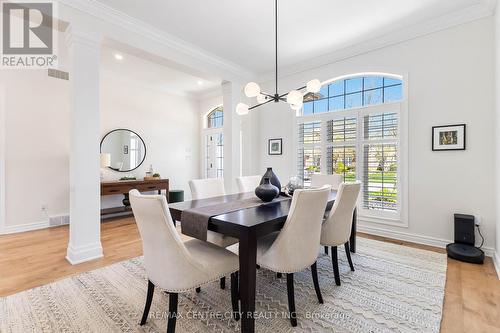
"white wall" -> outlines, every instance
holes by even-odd
[[[70,143],[69,82],[48,77],[46,70],[3,70],[0,76],[0,85],[5,86],[5,182],[6,208],[6,231],[17,230],[19,225],[34,224],[29,227],[37,227],[46,225],[48,221],[47,215],[41,210],[42,205],[47,205],[49,215],[67,214],[69,205],[69,147]]]
[[[495,263],[498,275],[500,279],[500,131],[497,129],[500,129],[500,95],[499,91],[500,87],[500,9],[497,5],[494,21],[495,19],[495,87],[494,94],[495,98],[496,124],[495,122],[496,130],[496,170],[496,194],[495,198],[496,212],[496,246]]]
[[[14,232],[49,226],[49,217],[69,215],[70,86],[68,81],[47,77],[47,70],[5,70],[0,72],[0,84],[5,90],[5,141],[5,184],[0,184],[5,191],[5,228],[0,232]],[[117,128],[129,128],[139,133],[147,145],[147,156],[143,165],[132,174],[142,178],[150,164],[164,177],[171,179],[171,189],[184,189],[188,199],[190,195],[187,180],[199,177],[199,152],[200,144],[198,108],[197,102],[190,97],[173,95],[145,88],[139,83],[130,82],[123,78],[116,78],[104,71],[101,80],[101,131],[103,135],[108,131]],[[122,196],[103,198],[102,207],[109,207],[121,204]],[[105,174],[110,178],[117,179],[125,174],[110,171]],[[46,205],[48,209],[47,214],[41,210],[42,205]]]
[[[495,242],[494,162],[495,138],[494,133],[493,76],[493,18],[487,18],[354,57],[281,79],[280,86],[283,91],[298,87],[313,78],[324,80],[351,73],[368,72],[384,72],[404,75],[408,78],[409,141],[409,228],[402,228],[364,222],[359,223],[373,232],[439,245],[453,239],[453,213],[459,212],[482,216],[482,229],[486,239],[485,246],[492,248]],[[253,116],[258,118],[260,142],[254,153],[259,156],[260,171],[269,166],[273,166],[283,183],[294,171],[297,163],[293,158],[293,124],[294,113],[284,103],[260,109]],[[454,152],[431,152],[431,126],[467,123],[467,150]],[[267,156],[267,139],[283,136],[283,156]]]
[[[146,159],[138,169],[128,173],[115,172],[110,170],[105,172],[105,179],[118,179],[130,173],[139,179],[143,177],[151,164],[155,172],[159,173],[164,178],[170,178],[170,189],[184,189],[186,199],[190,198],[188,183],[189,179],[198,178],[200,174],[199,166],[200,162],[200,127],[197,102],[192,98],[169,94],[164,92],[143,87],[140,82],[130,81],[105,71],[101,75],[101,131],[103,136],[109,131],[119,128],[128,128],[139,134],[145,142],[147,151]],[[119,205],[123,196],[102,197],[101,203],[103,208]]]

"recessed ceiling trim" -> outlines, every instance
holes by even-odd
[[[497,0],[480,0],[478,4],[429,20],[374,38],[366,37],[357,41],[353,41],[352,45],[339,50],[304,61],[280,68],[280,76],[281,78],[297,74],[350,58],[386,47],[447,29],[493,15],[495,11]],[[269,82],[274,79],[274,72],[269,72],[258,76],[258,81],[262,83]]]
[[[239,65],[211,53],[181,39],[154,27],[142,21],[114,9],[95,0],[59,0],[59,2],[70,7],[95,17],[106,22],[120,27],[124,29],[140,35],[147,39],[166,46],[171,49],[194,58],[200,62],[209,63],[225,70],[242,79],[254,78],[256,74]]]
[[[198,101],[204,100],[217,97],[222,97],[222,86],[218,86],[207,90],[202,93],[197,95],[196,97]]]
[[[111,84],[115,83],[132,87],[140,87],[141,89],[145,89],[179,97],[181,97],[195,100],[199,100],[199,94],[197,93],[188,92],[172,88],[164,87],[161,88],[156,85],[147,83],[147,82],[134,79],[130,78],[125,75],[118,74],[112,70],[106,69],[101,69],[101,79]]]

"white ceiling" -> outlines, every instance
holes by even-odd
[[[208,79],[190,74],[186,71],[176,69],[174,66],[163,65],[155,61],[146,60],[147,56],[122,47],[112,47],[108,45],[103,47],[101,54],[101,63],[104,80],[115,80],[124,81],[147,88],[161,91],[167,93],[192,97],[196,97],[214,89],[220,87],[221,81],[213,78]],[[122,55],[123,59],[119,60],[115,59],[116,54]]]
[[[439,17],[451,12],[457,11],[482,2],[483,0],[292,0],[282,0],[278,2],[279,10],[279,56],[280,66],[287,66],[336,51],[354,44]],[[274,69],[274,0],[176,0],[144,0],[139,2],[135,0],[97,0],[102,4],[133,17],[231,62],[239,65],[255,73],[262,74]]]

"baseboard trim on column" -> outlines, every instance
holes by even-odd
[[[77,248],[76,248],[70,244],[68,246],[66,259],[73,265],[79,264],[85,262],[103,257],[103,252],[101,243],[100,242]]]
[[[500,279],[500,249],[497,249],[493,256],[493,261],[497,274],[499,281]]]

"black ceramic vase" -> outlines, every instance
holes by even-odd
[[[258,186],[255,190],[255,195],[263,201],[265,202],[269,202],[271,201],[278,196],[279,196],[279,189],[275,186],[270,183],[270,178],[266,177],[263,179],[264,183]]]
[[[278,197],[279,195],[280,190],[281,192],[281,185],[279,180],[275,173],[273,171],[271,167],[268,167],[267,170],[263,176],[260,183],[261,185],[264,184],[264,180],[265,178],[269,178],[271,184],[277,187],[278,189],[278,194],[275,196]]]

